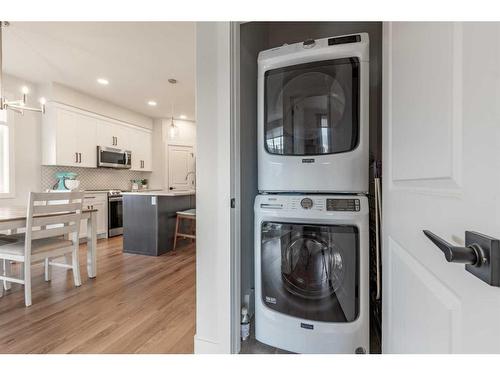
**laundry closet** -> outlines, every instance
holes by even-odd
[[[255,333],[257,341],[284,350],[302,353],[380,353],[381,312],[380,275],[382,270],[376,247],[375,178],[381,175],[381,126],[382,24],[378,22],[252,22],[240,24],[239,89],[240,213],[241,305],[247,308],[255,325]]]

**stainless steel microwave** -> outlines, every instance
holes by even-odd
[[[109,147],[97,146],[97,166],[100,167],[127,169],[131,169],[131,151]]]

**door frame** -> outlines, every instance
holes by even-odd
[[[236,137],[239,133],[237,104],[239,103],[237,62],[239,58],[239,24],[232,22],[197,22],[196,27],[196,45],[197,57],[196,77],[197,105],[197,185],[196,197],[197,215],[196,294],[196,332],[194,338],[195,353],[238,353],[240,348],[239,336],[240,308],[240,257],[238,224],[239,220],[239,212],[237,208],[231,208],[231,198],[239,202],[239,147]]]
[[[240,22],[230,22],[230,33],[231,85],[230,89],[231,105],[230,125],[231,133],[231,195],[234,205],[231,211],[231,245],[232,249],[231,253],[231,284],[230,288],[231,300],[231,354],[238,354],[241,349],[240,331],[241,287],[241,212],[240,183],[241,179],[240,166]]]

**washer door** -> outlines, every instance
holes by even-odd
[[[351,151],[357,146],[359,139],[359,61],[356,57],[301,64],[267,71],[264,79],[265,83],[264,132],[265,149],[271,154],[300,156],[333,154]]]
[[[353,226],[334,225],[328,226],[271,222],[263,222],[261,228],[261,279],[263,303],[272,309],[288,315],[310,320],[332,322],[349,322],[355,320],[358,314],[359,299],[358,284],[358,250],[359,237],[357,228]]]

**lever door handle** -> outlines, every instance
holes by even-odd
[[[430,231],[424,230],[424,234],[442,251],[447,261],[452,262],[465,264],[465,270],[492,286],[500,287],[500,239],[494,238],[477,232],[465,231],[465,246],[454,246]]]
[[[455,246],[449,243],[445,240],[428,230],[423,230],[424,234],[442,251],[445,257],[448,262],[467,264],[478,266],[482,264],[486,261],[485,257],[484,252],[480,246],[476,244],[472,244],[464,247],[459,246]]]

